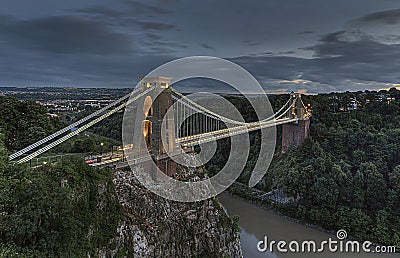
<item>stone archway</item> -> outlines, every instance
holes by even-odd
[[[153,101],[151,97],[152,96],[147,96],[144,101],[143,108],[143,110],[145,118],[142,123],[142,130],[145,140],[145,141],[148,151],[151,151],[152,130],[153,122],[152,124],[153,110]]]

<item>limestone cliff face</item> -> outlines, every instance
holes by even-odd
[[[194,203],[181,203],[168,200],[158,196],[145,189],[136,179],[130,171],[120,171],[115,171],[114,182],[118,198],[124,209],[124,217],[119,224],[116,236],[110,241],[109,245],[99,250],[99,257],[242,257],[238,236],[235,226],[222,208],[219,202],[215,199]]]

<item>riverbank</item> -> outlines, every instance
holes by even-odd
[[[398,254],[390,253],[384,255],[382,254],[365,253],[360,250],[360,252],[331,252],[326,245],[323,252],[293,252],[281,253],[275,247],[273,253],[268,250],[264,252],[259,251],[257,246],[260,241],[264,241],[267,236],[268,243],[283,241],[287,243],[291,241],[296,241],[300,243],[312,240],[319,246],[324,241],[329,241],[329,237],[333,240],[337,239],[330,234],[315,228],[307,226],[280,214],[272,209],[266,208],[253,204],[245,199],[225,192],[218,197],[224,208],[230,216],[238,215],[239,219],[238,223],[241,229],[240,236],[240,243],[244,258],[284,258],[289,257],[304,258],[315,257],[338,258],[392,258],[399,257]]]
[[[268,211],[272,212],[286,219],[309,228],[328,234],[336,238],[336,230],[329,230],[317,225],[306,222],[297,218],[292,217],[287,214],[288,206],[287,204],[281,204],[268,199],[261,198],[260,196],[267,193],[267,192],[257,189],[248,187],[244,184],[236,182],[227,190],[228,194],[234,197],[261,208]],[[364,241],[348,235],[347,239],[362,242]],[[384,244],[373,243],[373,246],[380,246]],[[400,252],[398,248],[396,253]]]
[[[250,203],[266,210],[272,211],[276,214],[294,222],[329,234],[335,235],[337,233],[333,230],[328,230],[316,225],[312,224],[306,222],[290,216],[284,213],[284,203],[283,205],[277,202],[267,199],[262,198],[259,196],[267,193],[267,192],[257,189],[249,187],[239,182],[235,182],[228,190],[227,192],[234,197]]]

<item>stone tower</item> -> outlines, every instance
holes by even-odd
[[[174,126],[174,120],[173,113],[166,113],[172,104],[172,95],[170,85],[171,78],[163,77],[144,77],[141,81],[143,87],[155,87],[154,92],[157,94],[151,94],[145,97],[143,108],[145,115],[145,119],[142,123],[143,132],[148,151],[157,159],[167,152],[171,152],[175,149]],[[161,135],[164,131],[164,144]],[[165,120],[163,125],[164,118]]]
[[[170,86],[171,78],[163,77],[146,77],[141,79],[141,85],[144,89],[151,87],[155,88],[147,94],[149,95],[143,97],[143,102],[142,104],[143,110],[139,109],[138,112],[144,112],[144,120],[140,121],[142,125],[142,131],[144,138],[144,145],[139,147],[138,154],[148,151],[159,169],[166,175],[171,176],[175,174],[177,164],[167,155],[167,152],[172,153],[175,149],[175,139],[174,116],[173,112],[167,112],[172,105],[172,94]],[[151,171],[153,179],[159,178],[158,171]]]
[[[310,118],[309,114],[306,109],[305,109],[301,100],[301,94],[291,92],[291,97],[293,100],[291,108],[289,114],[289,118],[294,119],[299,119],[295,122],[289,123],[282,125],[282,152],[286,152],[292,147],[297,147],[301,145],[305,139],[309,136],[310,132],[309,126],[310,124]]]

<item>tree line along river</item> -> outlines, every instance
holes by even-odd
[[[272,253],[268,251],[264,252],[258,251],[257,244],[267,236],[269,241],[273,240],[277,242],[283,240],[288,243],[293,240],[300,241],[298,242],[312,240],[317,243],[317,249],[321,242],[330,238],[337,240],[336,235],[325,232],[320,230],[294,221],[276,213],[274,211],[265,209],[235,197],[227,193],[222,193],[218,198],[230,216],[235,215],[240,215],[239,225],[241,229],[240,240],[243,254],[245,258],[256,258],[260,257],[277,258],[293,257],[302,258],[310,257],[339,258],[385,258],[400,257],[400,253],[393,253],[383,254],[359,252],[361,253],[329,252],[328,247],[325,245],[325,252],[321,253],[281,253],[276,250]],[[370,250],[374,250],[373,245]]]

